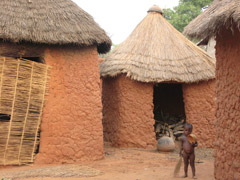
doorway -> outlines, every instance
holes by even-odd
[[[153,98],[154,110],[153,110],[155,122],[154,128],[155,126],[156,140],[165,135],[170,136],[171,136],[175,139],[182,135],[183,133],[183,125],[186,121],[184,104],[183,99],[182,84],[163,83],[159,83],[159,84],[154,85],[154,93]]]

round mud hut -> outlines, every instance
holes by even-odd
[[[240,49],[240,2],[237,0],[215,0],[203,13],[196,18],[186,27],[184,33],[191,37],[204,38],[211,36],[216,36],[216,95],[217,99],[216,104],[216,140],[214,144],[215,146],[215,178],[218,180],[240,180],[240,143],[239,139],[240,135],[240,63],[239,55]]]
[[[215,61],[202,50],[188,40],[164,19],[161,9],[156,6],[152,6],[149,10],[147,15],[137,26],[127,39],[118,46],[100,65],[100,72],[103,79],[103,117],[104,139],[113,145],[119,147],[134,147],[149,148],[156,147],[156,139],[164,135],[165,131],[177,138],[183,133],[183,123],[188,122],[192,123],[194,127],[194,132],[198,137],[200,146],[211,147],[212,145],[215,132],[213,123],[215,119],[214,111],[215,107],[214,98]]]
[[[98,53],[102,54],[108,52],[111,46],[111,40],[88,13],[87,13],[70,0],[1,0],[0,5],[2,9],[0,13],[0,68],[1,72],[0,107],[0,127],[1,131],[0,152],[0,165],[15,164],[24,164],[33,162],[38,163],[71,163],[97,160],[103,158],[103,142],[102,109],[100,83],[100,77],[98,59]],[[44,84],[46,95],[35,87],[40,84]],[[26,113],[18,114],[22,106],[18,105],[20,100],[26,109]],[[38,95],[47,100],[44,105],[37,99]],[[12,71],[18,72],[13,79]],[[35,74],[36,69],[40,72],[45,73]],[[32,67],[30,62],[38,65]],[[11,81],[6,81],[7,75]],[[5,111],[7,106],[11,110]],[[30,64],[28,68],[26,61]],[[23,63],[13,63],[18,61]],[[34,96],[31,92],[35,92]]]

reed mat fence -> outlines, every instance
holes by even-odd
[[[45,94],[46,94],[49,70],[50,69],[47,65],[28,60],[11,58],[9,57],[0,57],[0,165],[19,165],[33,162],[36,149],[39,143],[39,130],[44,102]]]

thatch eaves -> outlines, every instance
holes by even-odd
[[[134,80],[144,82],[173,82],[188,83],[201,81],[215,78],[215,60],[208,55],[201,49],[187,39],[170,24],[165,20],[160,11],[152,11],[155,7],[150,10],[147,15],[138,25],[128,38],[123,42],[108,56],[106,58],[104,62],[100,64],[100,72],[102,77],[106,77],[108,76],[113,77],[123,73]]]
[[[238,0],[214,0],[207,9],[188,24],[184,29],[184,34],[192,38],[200,38],[202,39],[213,36],[224,26],[226,28],[231,28],[234,24],[238,27],[240,27],[240,1]]]
[[[89,46],[96,45],[99,53],[105,53],[109,51],[111,47],[111,41],[103,29],[101,29],[91,16],[70,0],[1,0],[0,3],[1,10],[0,15],[0,39],[12,42],[26,42],[56,45],[65,45],[71,44],[81,46]]]

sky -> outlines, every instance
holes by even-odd
[[[114,44],[119,44],[125,40],[139,23],[140,23],[147,14],[147,12],[152,5],[157,5],[161,8],[172,8],[178,5],[179,0],[72,0],[77,4],[85,11],[89,13],[99,25],[99,26],[105,30],[107,34],[111,39]]]

